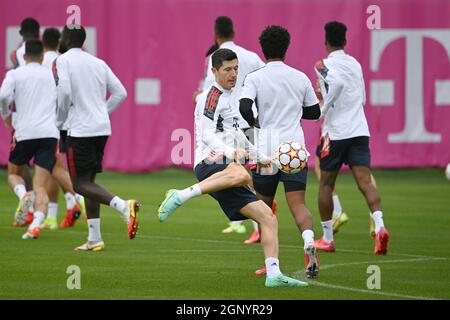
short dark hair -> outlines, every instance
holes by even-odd
[[[232,19],[226,16],[220,16],[216,18],[215,23],[215,34],[221,38],[228,39],[233,38],[234,34],[233,24]]]
[[[74,47],[77,48],[81,48],[83,45],[85,41],[86,37],[86,32],[83,26],[79,25],[75,26],[72,28],[70,28],[66,25],[63,30],[63,37],[67,40],[69,41],[70,48]]]
[[[260,35],[259,40],[263,53],[266,59],[272,59],[270,58],[280,59],[284,60],[285,55],[290,43],[290,35],[287,29],[276,25],[272,25],[265,28]]]
[[[39,34],[40,28],[39,22],[35,19],[31,17],[27,17],[29,18],[26,18],[21,22],[20,33],[23,37],[31,37],[37,39],[39,38]]]
[[[223,64],[223,61],[231,61],[238,58],[235,52],[229,49],[223,48],[222,48],[215,51],[212,56],[212,66],[218,70]]]
[[[42,55],[43,53],[43,45],[41,41],[39,40],[29,40],[25,42],[25,55],[32,57],[38,57]]]
[[[325,28],[326,40],[329,44],[330,45],[334,47],[343,47],[346,43],[346,33],[347,29],[346,25],[340,22],[336,21],[332,21],[325,24]]]
[[[59,30],[55,28],[48,28],[44,30],[42,41],[45,48],[50,48],[48,49],[56,50],[58,46],[61,34]]]

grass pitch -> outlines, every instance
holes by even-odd
[[[368,234],[368,209],[350,174],[340,174],[337,183],[338,193],[350,220],[335,237],[337,253],[320,253],[321,269],[319,276],[308,288],[264,288],[264,277],[254,276],[254,270],[264,264],[260,245],[246,245],[242,242],[249,236],[252,226],[246,221],[247,233],[240,235],[225,235],[220,232],[227,224],[226,218],[215,201],[210,196],[203,196],[192,200],[181,208],[165,223],[159,223],[156,211],[167,189],[185,187],[196,182],[193,172],[172,169],[151,174],[128,174],[107,173],[99,175],[98,182],[124,198],[138,198],[142,204],[139,233],[134,241],[127,238],[126,226],[115,211],[107,207],[102,207],[102,234],[108,250],[97,253],[76,253],[72,249],[86,241],[87,235],[86,224],[79,220],[74,228],[43,232],[38,240],[21,240],[25,229],[10,227],[18,200],[6,185],[6,171],[0,171],[0,299],[255,299],[450,299],[450,182],[446,180],[442,171],[437,169],[407,170],[374,170],[382,200],[385,222],[391,236],[388,256],[373,256],[373,241]],[[298,278],[304,278],[303,242],[286,205],[282,184],[277,193],[280,246],[280,264],[283,272]],[[321,236],[317,202],[318,184],[310,171],[307,194],[308,205],[313,215],[316,238]],[[79,266],[81,273],[81,290],[68,290],[66,269],[72,265]],[[371,274],[366,272],[370,265],[377,265],[381,272],[381,289],[368,289],[367,282]],[[66,205],[61,194],[58,220],[62,219]]]

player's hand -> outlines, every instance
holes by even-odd
[[[246,161],[249,157],[249,155],[247,151],[243,149],[239,148],[233,152],[233,158],[234,162],[239,163],[245,163]]]
[[[321,92],[319,80],[316,81],[315,92],[317,99],[318,97],[319,102],[322,102],[323,105],[323,99],[322,92]]]
[[[12,129],[12,117],[10,116],[2,121],[4,121],[4,124],[7,129]]]

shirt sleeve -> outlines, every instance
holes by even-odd
[[[201,134],[201,138],[202,142],[208,146],[212,150],[216,153],[223,154],[229,159],[233,159],[234,149],[223,142],[216,134],[217,125],[220,115],[217,105],[213,106],[208,105],[208,101],[203,100],[205,99],[200,99],[197,104],[196,108],[201,112],[198,116],[199,121],[196,125],[201,127],[196,131]]]
[[[57,111],[57,123],[63,123],[67,118],[69,108],[72,102],[72,94],[71,90],[70,77],[68,67],[64,59],[59,58],[56,62],[57,75],[55,76],[58,78],[57,95],[58,106]]]
[[[315,70],[319,78],[319,81],[323,81],[323,84],[325,88],[325,92],[322,92],[323,99],[324,103],[322,109],[322,113],[321,118],[323,118],[339,97],[343,89],[344,85],[343,81],[335,70],[328,68],[322,60],[315,64]]]
[[[13,75],[11,71],[7,72],[7,73],[3,82],[0,89],[0,97],[1,115],[2,119],[6,120],[9,116],[10,116],[11,112],[8,108],[9,105],[13,102],[14,98],[15,84],[15,80]]]
[[[303,107],[308,107],[313,106],[319,103],[319,101],[316,95],[313,87],[311,81],[307,78],[305,90],[305,95],[304,100]]]
[[[111,94],[107,102],[107,110],[110,115],[123,101],[127,97],[127,93],[125,88],[117,77],[105,63],[107,70],[107,89]]]
[[[244,82],[239,99],[239,100],[244,99],[249,99],[253,101],[255,101],[255,100],[257,96],[257,85],[256,80],[253,75],[254,74],[248,74],[244,80]]]

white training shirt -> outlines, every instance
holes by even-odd
[[[260,129],[257,138],[257,148],[267,156],[273,159],[276,148],[282,143],[286,141],[294,141],[304,145],[304,136],[300,121],[303,113],[302,107],[314,106],[319,102],[316,96],[310,80],[305,74],[287,65],[281,61],[267,62],[265,67],[248,74],[241,92],[240,99],[246,98],[256,101],[258,112],[258,122]]]
[[[93,56],[79,48],[72,48],[65,53],[59,56],[57,60],[57,69],[59,81],[57,89],[58,95],[58,122],[63,121],[69,112],[69,126],[68,135],[75,137],[84,137],[107,136],[111,135],[111,128],[109,114],[115,110],[126,97],[127,93],[124,87],[120,81],[104,61]],[[108,90],[111,94],[107,101],[106,94]]]
[[[219,48],[224,48],[229,49],[236,53],[238,60],[238,74],[236,84],[233,90],[233,99],[237,100],[237,102],[233,104],[239,108],[239,104],[238,102],[242,86],[243,86],[244,80],[247,74],[255,70],[264,66],[264,62],[261,60],[257,54],[244,48],[237,45],[232,41],[228,41],[221,44]],[[209,88],[215,81],[215,77],[211,70],[212,66],[212,59],[210,54],[208,61],[207,73],[203,85],[203,92],[205,93],[207,88]],[[248,123],[244,120],[240,114],[239,110],[237,110],[240,128],[242,129],[249,128]]]
[[[248,141],[239,126],[237,108],[233,104],[233,90],[226,90],[217,83],[213,83],[211,87],[207,89],[206,94],[201,96],[196,104],[195,113],[195,133],[196,143],[194,167],[202,161],[206,159],[212,162],[223,161],[225,156],[229,160],[233,160],[233,154],[236,148],[241,148],[248,151],[250,158],[258,160],[263,163],[267,163],[268,159],[261,155],[257,154],[256,148]]]
[[[25,42],[23,42],[21,46],[17,49],[15,53],[16,53],[16,57],[18,65],[18,67],[23,66],[26,64],[25,59],[24,61],[25,47]]]
[[[329,54],[327,58],[315,64],[315,69],[318,76],[324,101],[322,110],[322,114],[325,119],[326,130],[331,140],[339,140],[362,136],[370,136],[367,121],[364,113],[365,95],[365,89],[363,75],[361,66],[356,59],[351,56],[346,54],[343,50],[338,50]]]
[[[59,138],[59,132],[56,126],[56,87],[52,72],[38,63],[27,63],[26,65],[8,72],[0,89],[0,103],[2,111],[2,115],[6,115],[8,106],[13,102],[15,103],[15,109],[12,114],[12,125],[15,130],[15,136],[17,141],[44,138]]]
[[[42,64],[45,67],[51,70],[52,70],[53,66],[53,61],[60,55],[55,51],[46,51],[44,54],[44,56]]]

